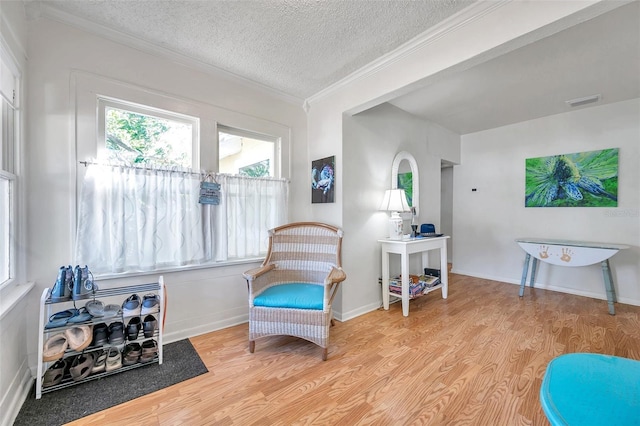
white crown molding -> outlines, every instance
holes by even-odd
[[[236,83],[295,105],[302,106],[304,99],[287,94],[281,91],[198,60],[168,48],[162,47],[120,31],[115,30],[57,9],[44,2],[37,2],[37,10],[33,10],[32,16],[37,18],[44,17],[85,31],[126,46],[137,49],[149,54],[164,58],[199,71],[230,80]]]
[[[356,81],[367,77],[380,71],[398,61],[412,54],[412,53],[426,45],[433,43],[447,34],[458,30],[476,20],[511,2],[513,0],[498,0],[496,1],[477,1],[470,6],[455,14],[441,22],[390,52],[380,57],[344,78],[306,99],[306,103],[313,103],[327,96]]]
[[[0,40],[4,54],[8,54],[16,64],[21,64],[28,59],[25,48],[17,37],[11,25],[6,19],[6,15],[2,14],[0,17],[0,27],[2,30],[0,33]],[[14,46],[17,52],[13,52],[10,46]],[[21,60],[19,60],[15,55],[19,55]]]
[[[337,91],[354,82],[365,78],[383,70],[389,66],[427,45],[433,43],[448,34],[459,30],[480,19],[518,0],[480,0],[431,28],[389,53],[380,57],[339,81],[306,99],[305,102],[311,104]],[[567,20],[563,20],[548,26],[538,34],[538,38],[551,35],[567,27],[590,19],[636,0],[619,0],[615,1],[601,0],[584,0],[589,5]],[[532,42],[532,40],[523,39],[522,43]]]

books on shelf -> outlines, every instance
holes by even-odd
[[[421,295],[427,292],[432,288],[440,284],[440,277],[431,275],[409,275],[409,298],[413,298]],[[401,276],[395,277],[389,279],[389,291],[395,294],[402,295],[402,280]]]

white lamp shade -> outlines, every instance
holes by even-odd
[[[409,212],[411,211],[410,207],[407,202],[406,195],[404,189],[391,189],[385,191],[384,197],[379,209],[379,210],[395,212]]]

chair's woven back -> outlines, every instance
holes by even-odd
[[[333,226],[314,222],[300,222],[286,225],[270,230],[270,238],[269,251],[264,264],[275,263],[279,282],[295,282],[322,283],[327,274],[333,267],[341,268],[341,252],[342,230]]]

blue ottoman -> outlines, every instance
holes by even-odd
[[[540,397],[542,408],[551,425],[589,426],[594,425],[640,425],[640,361],[606,355],[586,353],[573,353],[556,357],[548,365],[540,391]]]

